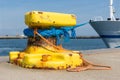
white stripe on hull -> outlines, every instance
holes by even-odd
[[[120,47],[120,36],[119,38],[120,34],[120,21],[90,21],[91,26],[94,28],[99,35],[104,35],[104,36],[108,35],[113,37],[102,37],[104,38],[102,38],[106,45],[111,48]],[[113,36],[118,36],[116,37]]]

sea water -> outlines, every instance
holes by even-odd
[[[66,42],[64,41],[62,41],[63,47],[67,49],[74,50],[87,50],[98,49],[107,48],[102,40],[103,39],[70,39],[70,40]],[[21,51],[25,49],[27,44],[27,39],[0,39],[0,56],[8,56],[10,51]]]

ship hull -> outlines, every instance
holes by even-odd
[[[116,48],[120,47],[120,21],[91,21],[89,22],[90,24],[100,36],[103,40],[107,46],[107,47],[112,48]]]

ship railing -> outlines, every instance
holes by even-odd
[[[102,16],[98,16],[93,18],[89,21],[103,21],[103,17]]]
[[[102,16],[98,16],[96,17],[95,17],[91,20],[98,21],[103,21],[103,17]]]

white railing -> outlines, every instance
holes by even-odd
[[[97,16],[96,18],[95,16],[93,20],[96,21],[103,21],[103,17],[101,16]]]

